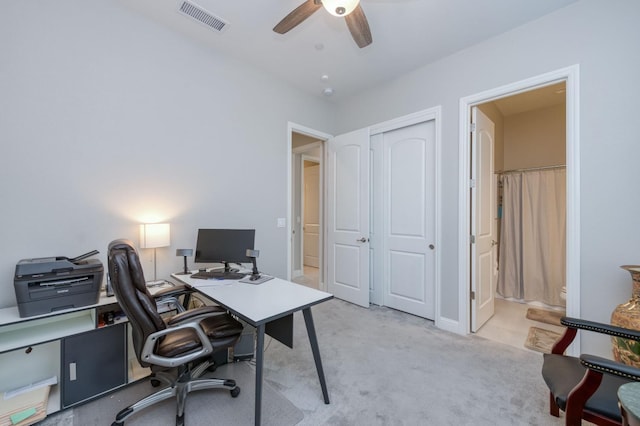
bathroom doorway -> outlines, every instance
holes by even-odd
[[[500,270],[500,250],[506,250],[499,244],[505,231],[500,229],[503,217],[503,188],[499,187],[503,174],[550,168],[566,168],[566,194],[563,198],[567,212],[563,217],[566,222],[567,241],[566,258],[562,263],[563,271],[559,288],[567,288],[567,307],[571,309],[571,300],[579,300],[579,286],[572,288],[577,294],[571,296],[571,287],[568,272],[575,270],[576,249],[573,245],[571,237],[576,232],[574,216],[577,212],[573,205],[576,171],[570,166],[577,165],[575,129],[575,118],[577,113],[576,92],[577,70],[571,68],[464,99],[461,103],[461,116],[471,123],[472,108],[478,108],[495,123],[495,146],[491,173],[481,173],[474,169],[475,152],[470,140],[461,140],[470,147],[463,146],[465,161],[469,166],[468,173],[470,188],[482,183],[476,180],[477,176],[489,176],[496,201],[493,218],[498,237],[491,241],[495,261],[488,263],[496,279]],[[499,286],[490,285],[484,294],[476,273],[479,262],[475,257],[477,231],[471,223],[475,219],[476,209],[473,195],[467,200],[462,200],[470,215],[467,224],[461,223],[461,229],[469,229],[470,242],[460,247],[469,247],[469,252],[461,256],[461,269],[468,258],[465,277],[468,287],[467,298],[469,317],[468,330],[491,339],[522,348],[534,323],[527,317],[529,308],[549,310],[563,310],[564,298],[560,304],[557,300],[549,303],[525,297],[516,297],[512,294],[503,295],[498,292]],[[491,313],[485,317],[486,322],[475,322],[475,305],[488,305],[490,301]],[[471,135],[473,127],[466,123]]]

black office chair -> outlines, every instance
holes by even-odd
[[[150,367],[152,372],[152,385],[157,386],[161,381],[168,383],[169,387],[161,390],[118,412],[112,426],[122,426],[127,418],[136,412],[153,404],[175,396],[177,401],[176,425],[184,425],[184,411],[187,394],[192,391],[216,388],[228,389],[232,397],[238,397],[240,389],[233,380],[215,379],[198,379],[207,371],[215,368],[212,357],[214,353],[234,345],[243,330],[242,324],[230,316],[223,308],[216,306],[206,306],[181,312],[165,320],[158,313],[155,298],[148,291],[136,249],[129,240],[115,240],[108,245],[108,267],[111,283],[118,302],[126,315],[131,326],[134,349],[139,363],[144,367]],[[177,298],[180,289],[169,289],[169,296]],[[167,291],[162,296],[167,298]]]
[[[640,369],[597,356],[584,354],[574,358],[563,354],[576,335],[578,330],[585,330],[615,337],[640,341],[640,331],[574,318],[562,317],[561,324],[567,327],[566,331],[553,347],[551,354],[544,354],[542,375],[550,391],[550,414],[558,418],[560,410],[565,411],[565,425],[570,426],[578,426],[582,424],[582,419],[598,425],[612,426],[622,424],[621,412],[618,406],[617,391],[621,385],[633,381],[640,381]]]

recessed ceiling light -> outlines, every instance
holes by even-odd
[[[327,81],[329,80],[329,76],[326,74],[325,74],[321,76],[321,80],[323,81]]]
[[[326,96],[330,96],[333,95],[334,91],[333,88],[328,87],[323,90],[323,94]]]

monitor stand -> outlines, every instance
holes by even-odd
[[[224,261],[224,273],[232,273],[239,272],[239,269],[235,268],[231,268],[229,262]]]

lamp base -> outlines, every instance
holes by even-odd
[[[174,273],[174,275],[189,275],[193,273],[190,271],[182,271]]]

